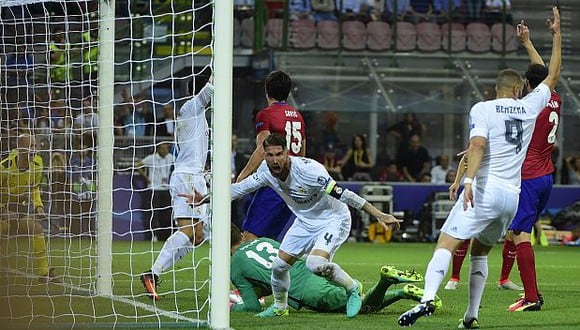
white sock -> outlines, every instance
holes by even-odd
[[[488,275],[488,256],[470,256],[470,268],[469,289],[468,293],[469,303],[466,312],[464,316],[464,320],[468,320],[474,318],[478,318],[478,313],[483,293]]]
[[[344,271],[338,264],[334,263],[332,263],[334,268],[334,270],[329,280],[345,288],[348,294],[349,293],[358,286],[357,282],[352,279],[349,274]]]
[[[151,269],[152,273],[158,275],[165,271],[184,256],[192,250],[192,244],[189,237],[183,232],[178,230],[169,237],[164,244],[156,260]]]
[[[274,306],[278,309],[288,309],[288,292],[290,285],[290,278],[289,271],[291,266],[283,260],[277,257],[273,260],[272,266],[271,285],[274,298]]]
[[[437,292],[442,282],[445,277],[450,265],[452,257],[452,252],[443,248],[439,248],[435,250],[432,258],[428,265],[424,279],[425,284],[424,293],[421,302],[425,302],[430,300],[434,300]]]

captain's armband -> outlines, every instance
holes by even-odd
[[[325,192],[331,196],[352,207],[358,209],[362,209],[362,208],[366,202],[366,200],[355,193],[346,188],[344,188],[337,184],[334,180],[330,179],[327,184],[325,188]]]

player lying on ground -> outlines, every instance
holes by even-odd
[[[290,276],[289,271],[294,263],[307,252],[306,267],[313,273],[323,277],[345,289],[348,297],[347,306],[347,317],[351,318],[357,315],[360,310],[362,303],[360,296],[362,288],[340,266],[331,260],[338,249],[346,240],[350,232],[351,222],[351,215],[347,205],[360,209],[375,217],[385,230],[391,230],[389,226],[394,225],[397,229],[401,221],[388,214],[383,213],[357,194],[337,184],[331,177],[322,164],[308,158],[289,156],[285,137],[278,134],[271,134],[264,141],[265,159],[255,173],[241,182],[232,185],[232,199],[237,199],[262,187],[268,186],[274,189],[297,217],[295,221],[284,237],[277,254],[272,261],[272,273],[271,282],[275,303],[257,316],[262,317],[282,316],[288,314],[288,292],[290,285]],[[199,193],[195,191],[195,205],[203,198]],[[194,200],[194,195],[183,194],[191,204]]]
[[[242,303],[234,303],[230,306],[232,311],[241,311],[260,312],[262,308],[258,298],[271,294],[270,280],[272,271],[272,262],[277,255],[280,244],[276,241],[266,238],[261,238],[246,241],[238,228],[232,225],[231,234],[231,281],[239,291],[242,299]],[[345,313],[348,298],[344,289],[332,283],[328,279],[315,275],[308,269],[304,260],[298,260],[290,270],[292,280],[288,293],[288,304],[295,309],[305,308],[319,312],[330,312]],[[413,284],[406,284],[402,289],[388,290],[391,285],[400,283],[419,282],[423,280],[421,275],[412,271],[400,271],[390,266],[382,266],[380,270],[380,279],[371,289],[366,292],[362,300],[361,313],[378,312],[399,300],[406,299],[420,301],[424,291]],[[440,301],[437,297],[437,301],[440,307]]]

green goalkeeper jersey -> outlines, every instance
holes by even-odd
[[[271,293],[271,286],[270,282],[272,263],[278,252],[279,243],[273,240],[265,238],[261,238],[248,242],[242,243],[232,256],[231,261],[231,281],[240,292],[244,303],[232,305],[232,311],[249,311],[260,312],[261,308],[256,291],[264,293]],[[291,307],[298,309],[303,307],[320,312],[341,312],[345,309],[347,298],[344,288],[335,285],[324,278],[318,276],[309,271],[303,260],[299,260],[290,268],[290,285],[288,302]]]

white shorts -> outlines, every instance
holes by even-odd
[[[197,207],[193,207],[187,203],[187,199],[182,197],[176,196],[180,193],[193,193],[194,189],[202,194],[207,194],[207,189],[206,182],[203,174],[177,173],[174,172],[171,176],[170,181],[170,192],[172,200],[173,214],[173,218],[174,220],[186,218],[199,219],[207,223],[207,205],[205,204]]]
[[[346,240],[349,236],[351,227],[351,219],[349,213],[348,217],[332,219],[313,230],[306,227],[301,219],[296,218],[293,224],[288,230],[281,243],[279,250],[283,251],[288,254],[298,258],[314,249],[322,250],[328,252],[330,256],[329,260],[331,260],[337,250]]]
[[[519,197],[519,191],[514,190],[497,184],[487,183],[483,188],[475,187],[474,196],[474,208],[469,205],[466,211],[463,210],[464,193],[462,192],[440,231],[461,240],[476,238],[483,244],[489,246],[493,246],[506,232],[517,210]]]

